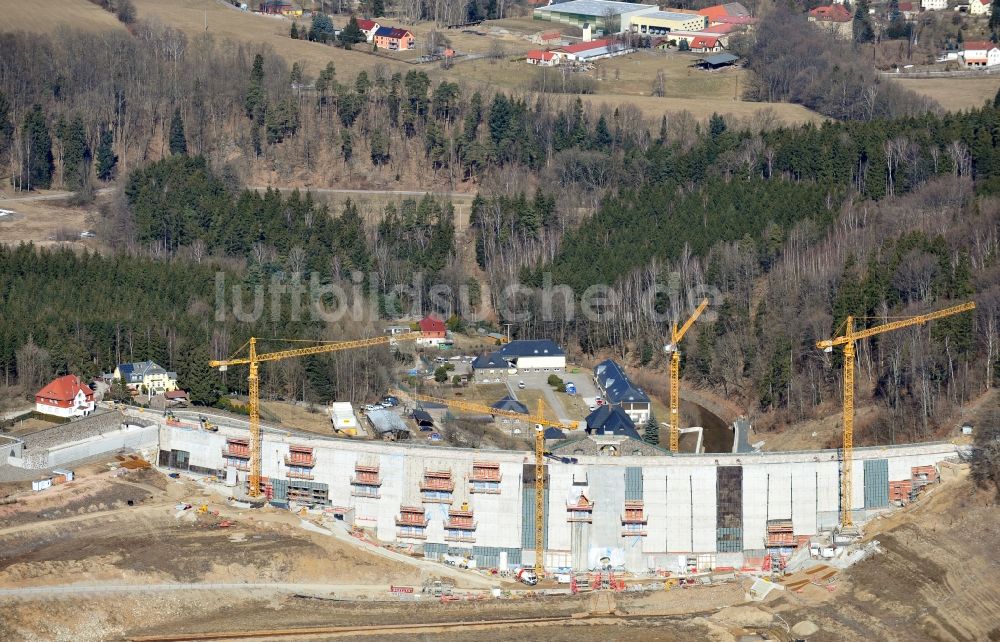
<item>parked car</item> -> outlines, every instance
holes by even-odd
[[[384,398],[382,405],[388,407],[393,407],[399,404],[399,400],[396,396],[389,395]]]
[[[526,387],[526,385],[524,381],[523,380],[518,382],[518,388],[521,389],[525,389]]]
[[[381,405],[372,404],[368,404],[364,406],[364,410],[367,412],[371,412],[377,410],[382,409]]]
[[[596,410],[597,408],[597,406],[592,404],[592,405],[589,406],[589,410],[592,412]]]

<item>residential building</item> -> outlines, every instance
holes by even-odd
[[[948,8],[948,4],[947,0],[921,0],[921,8],[926,11],[936,11],[945,10]]]
[[[594,380],[608,404],[620,407],[624,410],[631,420],[637,424],[645,423],[651,417],[651,403],[647,394],[640,388],[633,384],[620,365],[609,359],[598,364],[594,369]]]
[[[259,4],[259,12],[264,14],[281,15],[292,17],[298,17],[303,14],[303,10],[284,0],[266,0]]]
[[[819,27],[824,28],[830,31],[840,38],[849,39],[853,38],[853,16],[849,10],[842,4],[832,4],[834,5],[816,7],[808,12],[808,21],[815,23]]]
[[[586,419],[586,432],[590,435],[604,435],[623,436],[641,441],[641,436],[636,429],[636,425],[629,416],[621,407],[612,405],[602,405],[588,415]]]
[[[963,58],[966,66],[973,67],[992,67],[1000,64],[1000,49],[993,43],[989,41],[969,41],[964,44]]]
[[[95,409],[94,391],[75,375],[70,374],[55,379],[36,393],[35,397],[36,411],[42,414],[64,417],[85,416],[91,413]]]
[[[505,411],[526,415],[530,415],[531,414],[527,406],[522,402],[508,395],[491,405],[492,408]]]
[[[374,44],[380,49],[384,49],[392,51],[398,51],[409,50],[413,48],[415,44],[415,40],[413,34],[409,30],[392,27],[379,27],[374,33],[373,38]]]
[[[122,379],[129,388],[145,394],[155,395],[178,389],[176,372],[169,372],[154,362],[149,361],[119,364],[116,368],[111,379]]]
[[[473,380],[477,383],[500,383],[505,381],[512,367],[496,352],[485,355],[481,355],[472,361],[472,368]]]
[[[565,372],[566,360],[565,352],[551,340],[544,339],[542,340],[514,340],[499,348],[496,353],[520,372]]]
[[[631,31],[637,34],[658,36],[665,35],[674,31],[698,31],[709,26],[708,18],[696,12],[689,13],[676,10],[668,11],[655,11],[633,17],[631,24]]]
[[[372,42],[376,31],[381,28],[381,25],[375,20],[357,18],[356,21],[360,30],[364,33],[368,42]]]
[[[554,53],[550,51],[536,50],[532,50],[527,53],[526,58],[526,62],[529,64],[541,66],[553,66],[559,63],[559,57]]]
[[[441,320],[429,315],[425,317],[418,322],[418,328],[422,336],[415,341],[419,345],[438,346],[447,341],[447,331],[446,324]]]
[[[992,12],[992,2],[989,0],[970,0],[968,14],[975,16],[989,16]]]
[[[713,53],[722,51],[724,48],[721,43],[720,36],[715,36],[700,35],[692,38],[689,42],[689,47],[692,52],[704,53],[709,52]]]
[[[588,26],[600,35],[619,33],[629,30],[634,18],[645,13],[658,11],[658,5],[638,4],[605,0],[571,0],[533,9],[533,19],[538,20],[556,22],[582,28]]]

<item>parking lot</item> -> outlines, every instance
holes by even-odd
[[[536,397],[540,394],[551,411],[562,422],[583,420],[589,412],[589,407],[593,405],[598,392],[588,369],[578,368],[578,372],[561,373],[557,375],[566,383],[573,383],[577,390],[575,395],[557,392],[546,382],[552,373],[544,372],[526,372],[511,376],[508,381],[508,386],[512,394],[521,401],[528,403],[528,397]],[[526,384],[523,390],[518,387],[521,380]]]

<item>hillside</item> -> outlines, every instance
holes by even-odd
[[[0,31],[15,31],[20,30],[37,33],[50,33],[60,28],[71,28],[89,31],[126,30],[112,13],[106,11],[87,0],[47,0],[43,3],[33,2],[17,2],[5,3],[3,10],[3,22]]]

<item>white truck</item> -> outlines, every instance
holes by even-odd
[[[515,579],[518,581],[530,586],[535,586],[538,582],[538,578],[533,568],[520,568],[515,574]]]

